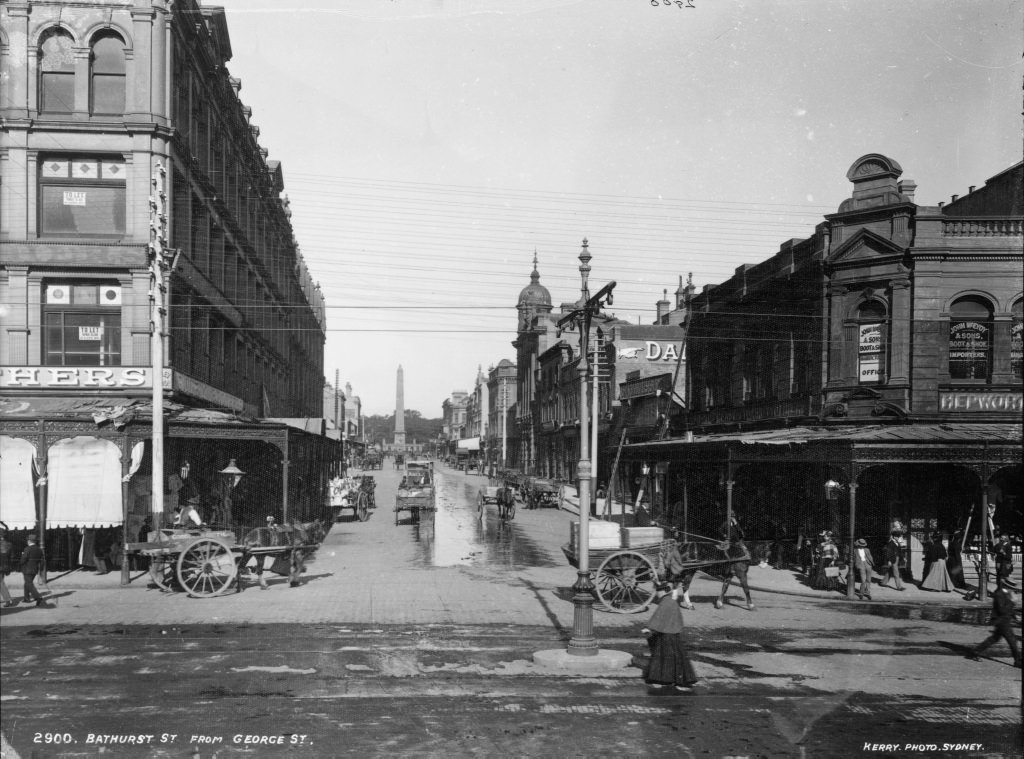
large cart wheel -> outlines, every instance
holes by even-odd
[[[364,522],[369,518],[368,506],[368,499],[366,493],[359,493],[355,508],[356,515],[359,521]]]
[[[657,579],[656,569],[649,559],[642,554],[630,551],[624,551],[613,554],[605,559],[599,567],[595,576],[595,588],[599,598],[609,610],[618,613],[638,613],[647,608],[654,596]]]
[[[237,568],[234,555],[227,544],[215,538],[200,538],[189,545],[180,555],[177,562],[177,580],[191,597],[212,597],[225,592],[236,578]]]

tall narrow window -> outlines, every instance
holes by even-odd
[[[952,380],[989,380],[991,372],[992,312],[991,305],[985,300],[975,297],[966,297],[955,302],[951,308],[949,335],[949,372]]]
[[[885,377],[886,335],[886,313],[884,305],[876,301],[869,301],[861,306],[858,313],[858,375],[860,384],[878,384],[883,382]]]
[[[91,67],[91,113],[102,115],[119,115],[124,113],[125,103],[125,54],[123,41],[115,35],[106,35],[97,39],[93,44],[90,57]]]
[[[39,53],[40,84],[39,89],[39,111],[47,113],[69,113],[74,110],[75,74],[75,64],[72,38],[65,32],[58,30],[49,35],[42,43]]]
[[[1024,341],[1024,300],[1018,300],[1012,307],[1011,312],[1012,316],[1010,328],[1010,358],[1011,374],[1017,381],[1024,379]]]

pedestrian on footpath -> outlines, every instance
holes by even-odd
[[[658,694],[687,692],[699,681],[688,655],[682,633],[684,625],[683,618],[678,602],[678,589],[669,590],[668,584],[658,585],[660,601],[647,626],[641,632],[647,639],[650,652],[650,660],[644,672],[644,680]]]
[[[857,595],[866,600],[871,600],[871,588],[874,570],[874,560],[865,540],[861,538],[854,543],[852,562],[855,576],[860,585]],[[848,577],[848,582],[853,581],[853,577]]]
[[[20,568],[24,579],[24,602],[35,600],[37,608],[54,608],[48,604],[36,588],[34,582],[37,575],[44,566],[44,558],[42,550],[38,545],[38,540],[36,534],[29,534],[27,538],[27,546],[22,555]]]
[[[799,549],[799,558],[802,574],[806,577],[810,578],[812,568],[815,564],[815,551],[813,541],[809,538],[805,538]]]
[[[944,538],[941,534],[935,533],[928,548],[929,568],[921,584],[921,589],[942,592],[951,592],[953,588],[953,582],[948,572],[946,563],[948,556],[947,550],[948,544],[948,538]]]
[[[901,577],[901,566],[903,559],[902,534],[894,530],[891,534],[890,539],[886,545],[885,550],[885,575],[882,585],[886,587],[891,576],[895,581],[895,589],[902,592],[904,589]]]
[[[967,658],[976,661],[980,660],[980,654],[1001,638],[1007,641],[1010,648],[1016,668],[1021,668],[1022,664],[1020,648],[1015,636],[1014,621],[1015,604],[1013,592],[1003,582],[999,582],[997,588],[992,595],[993,601],[993,607],[990,621],[993,626],[992,633],[983,641],[972,649]]]
[[[4,608],[9,608],[15,605],[15,603],[6,584],[6,576],[13,571],[12,544],[6,539],[7,527],[6,523],[0,522],[0,602]]]

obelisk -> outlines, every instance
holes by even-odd
[[[402,366],[399,365],[397,371],[396,405],[395,412],[395,421],[394,446],[396,450],[404,451],[406,443],[404,420],[404,374]]]

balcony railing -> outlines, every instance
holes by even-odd
[[[693,427],[718,424],[754,421],[768,419],[809,416],[815,413],[813,406],[813,398],[809,396],[778,401],[759,403],[742,407],[716,409],[700,412],[691,413],[687,419],[688,426]]]
[[[942,220],[942,234],[946,236],[971,237],[990,237],[1021,236],[1024,232],[1024,221],[1019,218],[952,218]]]

